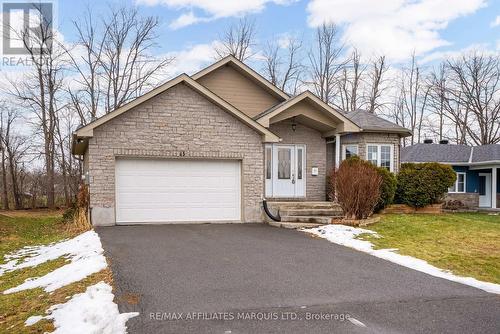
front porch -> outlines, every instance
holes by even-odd
[[[339,112],[325,104],[312,94],[306,92],[287,101],[259,115],[255,119],[281,139],[279,143],[270,143],[265,145],[265,197],[269,199],[293,201],[323,201],[327,200],[326,189],[326,180],[330,170],[334,166],[327,164],[327,139],[349,132],[358,132],[362,130]]]
[[[470,170],[477,172],[478,177],[477,180],[477,192],[479,196],[479,201],[478,205],[479,209],[489,210],[495,211],[499,210],[500,200],[500,182],[499,173],[500,165],[494,165],[488,166],[482,165],[480,166],[473,166],[469,167]]]

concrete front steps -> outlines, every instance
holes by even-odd
[[[273,226],[293,229],[302,228],[310,228],[332,223],[332,219],[335,219],[343,217],[343,213],[339,205],[334,203],[324,201],[326,202],[268,202],[271,211],[275,213],[279,211],[281,218],[281,222],[276,222],[269,219],[269,224]]]

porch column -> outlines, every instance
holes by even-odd
[[[335,136],[335,168],[338,169],[340,164],[341,158],[341,149],[340,140],[340,136],[341,135],[337,134]]]
[[[497,208],[497,168],[495,165],[492,169],[492,208]]]

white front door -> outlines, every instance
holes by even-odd
[[[479,173],[479,206],[482,207],[491,207],[492,203],[492,199],[491,195],[492,193],[491,178],[491,174],[487,173]]]
[[[266,196],[277,197],[305,197],[305,145],[282,145],[274,144],[266,148],[266,159],[270,159],[266,163],[266,168],[270,169],[271,173],[266,172]]]

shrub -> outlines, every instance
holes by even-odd
[[[377,171],[377,168],[370,163],[355,157],[343,161],[337,170],[333,170],[330,175],[331,189],[335,191],[335,198],[343,210],[347,219],[363,219],[371,215],[380,198],[380,186],[382,182],[382,178]]]
[[[378,167],[377,170],[382,179],[380,190],[380,198],[375,208],[375,213],[380,211],[389,205],[393,203],[396,191],[397,183],[396,176],[388,170],[386,168]]]
[[[76,233],[80,233],[91,229],[92,227],[88,219],[87,215],[89,208],[89,197],[88,186],[83,184],[79,184],[79,190],[76,196],[76,200],[70,208],[64,213],[65,219],[68,223],[68,227],[72,232]]]
[[[450,166],[437,163],[421,163],[417,164],[411,163],[402,164],[397,177],[397,183],[396,198],[397,202],[408,205],[412,207],[423,207],[432,204],[439,203],[447,192],[449,187],[453,185],[456,179],[456,174]]]

